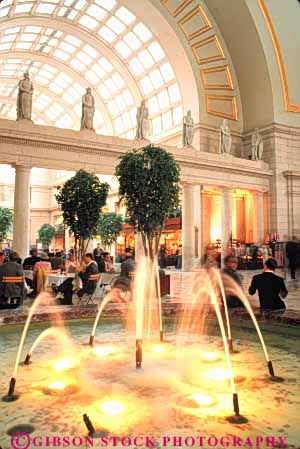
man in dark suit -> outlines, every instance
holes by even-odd
[[[291,277],[292,279],[296,279],[296,271],[298,266],[300,255],[300,247],[297,239],[294,235],[292,239],[292,240],[287,242],[286,247],[286,254],[289,260],[289,264]]]
[[[94,274],[98,274],[98,267],[97,263],[93,259],[93,253],[86,253],[83,259],[85,265],[85,269],[81,271],[79,267],[77,272],[82,281],[82,287],[77,293],[78,297],[82,297],[84,293],[91,293],[93,288],[96,286],[97,281],[89,281],[89,277]],[[73,278],[68,278],[59,286],[54,288],[55,293],[60,292],[64,294],[63,305],[72,305],[73,287]]]
[[[251,284],[249,288],[249,294],[254,295],[258,291],[260,306],[261,310],[268,310],[285,309],[286,307],[284,303],[281,298],[285,299],[288,293],[283,279],[275,274],[275,269],[277,268],[277,264],[276,259],[270,258],[266,260],[264,267],[264,272],[260,274],[253,277]]]

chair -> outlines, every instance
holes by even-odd
[[[101,280],[101,275],[99,274],[94,274],[89,276],[88,280],[87,289],[79,299],[77,305],[88,305],[90,301],[93,304],[95,304],[94,300],[96,295],[97,289],[99,287]]]
[[[4,298],[11,301],[17,299],[15,300],[19,300],[19,304],[22,305],[24,300],[25,292],[24,276],[3,276],[2,281],[4,288],[3,294]],[[14,291],[13,286],[14,284],[18,285],[20,292]]]
[[[112,287],[114,282],[118,276],[116,273],[102,273],[100,288],[100,299],[102,299],[108,291],[110,291]]]

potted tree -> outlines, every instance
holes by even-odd
[[[178,207],[179,181],[179,176],[180,170],[175,160],[172,155],[162,148],[150,145],[140,149],[135,149],[122,156],[120,161],[116,169],[116,173],[119,183],[119,192],[121,199],[124,199],[130,223],[135,227],[135,231],[141,234],[142,241],[145,255],[153,261],[157,256],[161,234],[164,227],[167,216]],[[169,293],[170,288],[166,291],[164,280],[165,275],[162,272],[160,278],[162,292]]]
[[[55,227],[49,224],[43,224],[39,230],[38,229],[38,234],[39,240],[42,244],[44,248],[48,250],[51,243],[54,238],[55,234]]]
[[[89,173],[83,170],[80,170],[62,186],[58,186],[58,192],[55,197],[62,210],[63,214],[64,225],[69,228],[75,239],[75,255],[81,260],[85,252],[89,242],[96,234],[96,229],[102,207],[105,205],[109,187],[109,183],[101,183],[99,179],[96,175]]]
[[[119,215],[113,212],[105,213],[100,215],[97,226],[96,231],[97,235],[99,235],[101,240],[102,244],[111,251],[111,246],[114,244],[122,229],[122,224],[123,220],[121,215]]]
[[[0,243],[4,242],[7,238],[8,233],[12,225],[13,221],[13,215],[12,211],[8,208],[2,207],[0,207]]]

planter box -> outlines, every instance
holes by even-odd
[[[163,296],[169,294],[170,294],[170,275],[160,275],[160,286],[161,296]]]

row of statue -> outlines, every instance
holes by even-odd
[[[33,85],[29,77],[29,73],[25,72],[22,80],[20,80],[18,86],[17,109],[17,120],[22,120],[24,119],[31,120],[33,90]],[[90,130],[94,131],[93,122],[95,111],[95,101],[89,86],[82,98],[81,130]],[[137,109],[136,120],[136,139],[146,139],[149,131],[149,113],[144,99],[141,104]],[[183,119],[182,142],[183,148],[191,148],[194,136],[194,120],[189,109]],[[231,131],[228,122],[225,118],[220,128],[219,145],[219,154],[230,154],[232,145]],[[252,138],[252,151],[251,160],[261,160],[263,153],[263,141],[258,129],[256,128]]]

